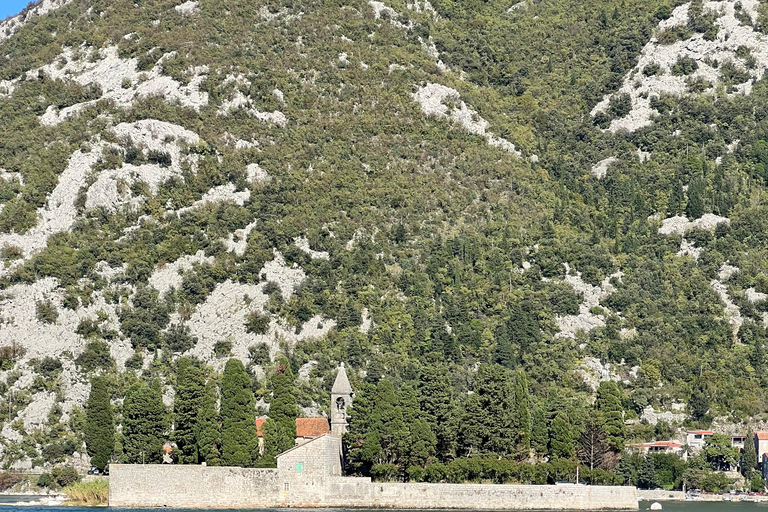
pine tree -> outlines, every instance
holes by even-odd
[[[523,457],[527,457],[530,451],[531,445],[531,424],[530,401],[530,396],[528,388],[528,381],[527,376],[524,370],[520,370],[517,374],[515,380],[515,402],[513,424],[515,430],[517,434],[516,441],[517,449]]]
[[[572,431],[572,427],[565,413],[559,412],[553,421],[550,436],[550,454],[553,459],[571,459],[574,455],[574,441]]]
[[[259,465],[263,467],[270,466],[277,455],[293,447],[295,443],[296,433],[295,421],[298,414],[297,402],[295,397],[296,393],[294,378],[287,361],[282,361],[276,366],[275,373],[270,380],[272,391],[272,398],[270,403],[269,418],[263,425],[264,447],[263,459]]]
[[[603,427],[606,433],[606,442],[609,448],[617,453],[624,449],[625,436],[624,413],[622,402],[622,392],[616,383],[611,381],[604,381],[599,384],[597,392],[596,408],[601,414],[604,420]]]
[[[239,360],[232,358],[226,364],[222,378],[221,389],[222,449],[222,461],[224,465],[248,467],[253,465],[258,455],[258,438],[255,420],[255,402],[253,393],[251,389],[251,380],[243,364]]]
[[[754,441],[754,434],[750,428],[745,441],[742,464],[742,474],[746,480],[750,480],[757,465],[757,458]]]
[[[180,451],[179,463],[198,463],[197,426],[198,417],[205,392],[205,378],[203,370],[189,358],[185,357],[179,359],[177,367],[177,377],[174,402],[174,414],[175,428],[173,437]]]
[[[84,433],[87,451],[91,459],[91,464],[103,469],[109,462],[113,454],[115,443],[115,425],[113,411],[110,400],[109,386],[106,377],[99,376],[92,378],[90,394],[85,406],[86,420],[84,427]]]
[[[221,465],[221,429],[220,417],[217,408],[217,403],[219,399],[218,387],[215,381],[211,380],[206,384],[196,422],[196,442],[198,449],[199,462],[206,462],[206,464],[212,466]]]
[[[450,459],[456,452],[457,409],[454,394],[446,366],[433,364],[424,366],[419,380],[420,406],[423,417],[436,437],[436,456],[443,461]]]
[[[162,397],[156,387],[150,387],[142,382],[137,382],[130,387],[126,395],[123,407],[123,418],[124,451],[128,462],[133,463],[157,463],[162,461],[162,449],[167,429],[165,421],[166,411],[162,401]]]

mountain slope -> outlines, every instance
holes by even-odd
[[[172,403],[177,354],[195,355],[220,373],[229,354],[250,363],[256,391],[268,398],[263,378],[271,363],[253,357],[260,343],[304,371],[300,402],[311,413],[323,408],[334,361],[348,360],[360,377],[385,373],[402,383],[414,381],[425,360],[444,360],[460,396],[473,386],[475,363],[496,361],[528,371],[535,400],[545,404],[552,389],[572,398],[579,419],[601,377],[625,381],[625,406],[630,418],[687,402],[700,378],[709,381],[710,416],[759,417],[764,411],[763,377],[767,283],[764,257],[765,132],[761,3],[724,1],[675,5],[669,2],[469,2],[299,2],[74,0],[37,6],[2,26],[0,81],[0,245],[3,259],[0,340],[6,408],[2,411],[5,465],[30,466],[51,439],[34,435],[60,424],[77,441],[76,421],[93,372],[114,375],[118,397],[133,378],[161,378],[167,405]],[[61,368],[45,374],[46,357],[61,361]]]

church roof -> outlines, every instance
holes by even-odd
[[[333,394],[351,394],[353,391],[348,379],[344,365],[344,363],[341,363],[331,392]]]
[[[296,418],[296,437],[318,437],[322,435],[330,433],[329,423],[327,418],[319,418]]]

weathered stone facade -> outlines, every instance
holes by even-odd
[[[550,510],[638,510],[637,493],[634,487],[567,485],[547,486],[468,484],[374,483],[368,478],[325,476],[314,473],[275,469],[259,469],[186,465],[116,465],[111,466],[110,489],[110,507],[226,508],[270,508],[299,507],[439,509]]]
[[[277,469],[281,472],[329,476],[342,476],[342,449],[341,438],[329,435],[324,435],[298,446],[279,455],[277,459]]]

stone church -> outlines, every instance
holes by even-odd
[[[354,393],[348,379],[344,363],[341,363],[333,386],[331,391],[330,418],[296,418],[297,435],[296,440],[296,447],[277,456],[277,467],[279,471],[330,476],[340,476],[343,470],[342,449],[342,437],[348,428],[347,413],[354,400]],[[256,421],[259,428],[259,444],[263,445],[261,426],[265,420],[260,418]]]

